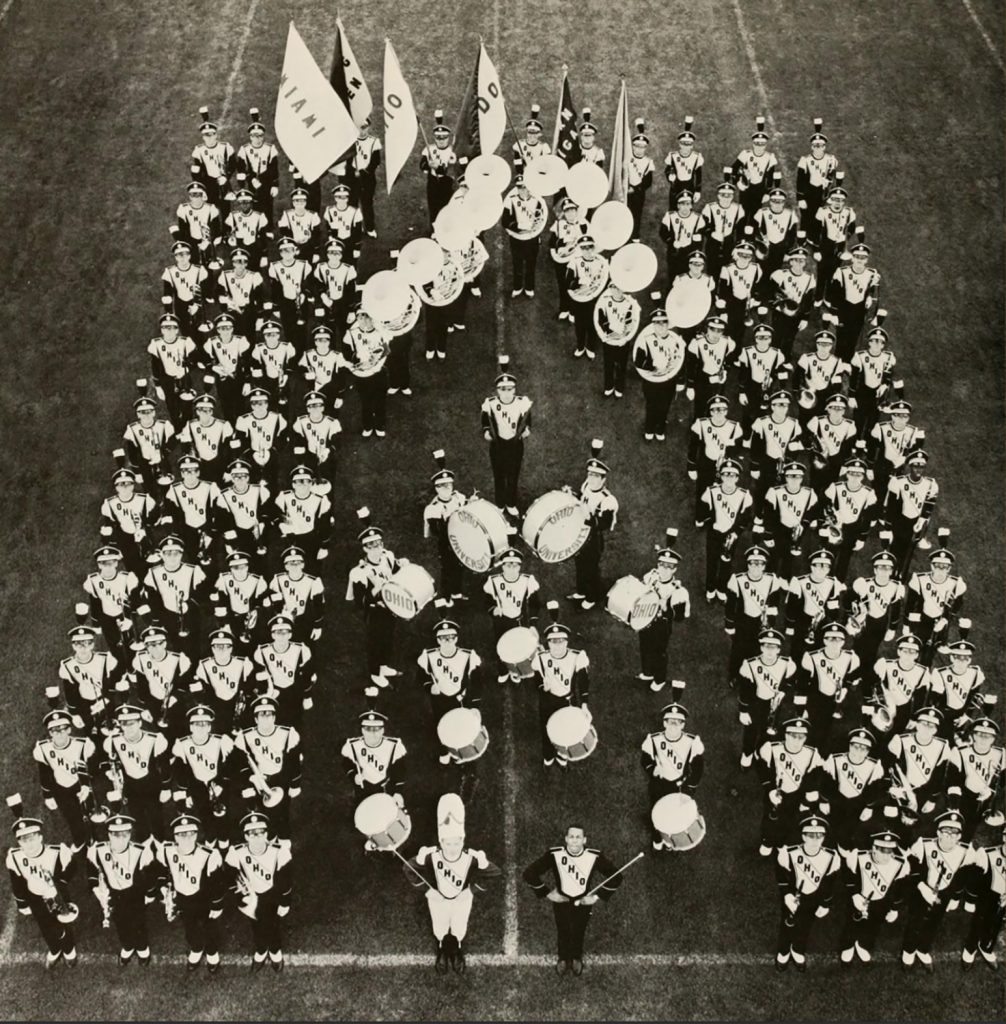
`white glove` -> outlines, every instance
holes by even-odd
[[[852,902],[857,911],[862,914],[866,914],[868,909],[869,902],[866,897],[859,893],[857,893],[852,896]]]
[[[815,918],[823,918],[827,916],[830,912],[830,908],[826,906],[819,906],[815,911]]]
[[[695,397],[695,392],[694,388],[690,387],[686,387],[685,391],[686,399],[690,401],[693,401]]]
[[[492,440],[492,436],[491,432],[487,430],[488,431],[484,431],[484,438],[487,442]]]
[[[739,715],[739,721],[742,726],[750,726],[752,723],[752,719],[750,714],[746,712],[741,712]]]
[[[799,898],[796,894],[788,893],[783,898],[784,904],[791,914],[796,914],[799,904]]]
[[[735,635],[735,628],[731,627],[725,627],[724,631],[726,635],[731,637]]]
[[[57,811],[57,803],[55,799],[50,797],[44,800],[44,805],[48,811]]]
[[[361,772],[357,772],[354,776],[354,783],[361,788],[364,784],[364,778]]]
[[[697,481],[697,471],[693,470],[689,470],[687,473],[688,479],[693,482]]]
[[[872,818],[873,812],[872,808],[866,807],[861,813],[859,819],[862,823],[868,821]]]
[[[322,634],[322,630],[321,627],[316,627],[311,631],[310,638],[314,643],[319,640]]]
[[[751,470],[750,475],[752,479],[757,480],[760,478],[760,470]]]
[[[769,801],[775,806],[779,806],[783,800],[783,795],[779,789],[771,789],[768,794]]]
[[[746,407],[749,403],[748,397],[746,393],[742,392],[738,396],[738,402],[742,407]]]
[[[288,790],[288,794],[291,799],[298,798],[301,794],[301,787],[293,787]]]
[[[895,639],[896,633],[894,629],[890,629],[885,632],[884,639],[885,642],[891,642]]]
[[[171,790],[165,789],[160,791],[159,799],[161,803],[167,803],[171,798]]]
[[[25,917],[32,916],[32,912],[30,907],[22,907],[18,909],[18,913]]]
[[[277,907],[276,913],[278,917],[282,918],[286,917],[289,912],[289,906],[282,905]]]
[[[404,798],[401,793],[395,793],[393,797],[396,804],[400,809],[404,808]]]
[[[222,912],[220,909],[212,909],[208,915],[209,919],[214,920],[218,919],[221,916]]]
[[[888,911],[885,915],[885,921],[888,923],[893,923],[897,920],[899,915],[899,910],[893,909]]]
[[[82,803],[88,800],[91,793],[91,790],[89,786],[81,786],[78,792],[78,798]],[[48,808],[51,810],[55,808]]]
[[[938,901],[938,895],[926,882],[922,881],[918,883],[917,889],[929,905],[934,906]]]

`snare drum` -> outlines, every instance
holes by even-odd
[[[608,592],[606,603],[607,610],[621,621],[636,631],[640,631],[653,622],[660,610],[660,598],[654,590],[632,575],[628,575],[619,579]]]
[[[598,738],[589,715],[580,707],[571,705],[559,709],[550,716],[546,725],[547,734],[555,749],[558,757],[570,761],[582,760],[589,756],[597,746]]]
[[[561,490],[553,490],[539,497],[528,509],[521,528],[522,537],[545,563],[558,563],[576,554],[586,541],[590,531],[586,510],[575,495]]]
[[[454,512],[448,519],[447,532],[451,545],[460,562],[474,572],[487,572],[491,567],[496,556],[508,547],[508,525],[502,511],[486,499],[476,498]]]
[[[379,850],[396,850],[411,834],[411,819],[405,810],[399,807],[391,795],[384,793],[377,793],[366,797],[357,807],[354,816],[355,827]]]
[[[693,798],[683,793],[675,793],[663,796],[655,803],[651,811],[651,819],[654,829],[659,832],[666,847],[675,851],[686,851],[692,849],[700,843],[706,834],[706,825]]]
[[[382,587],[381,594],[384,603],[393,614],[404,619],[412,619],[433,599],[435,592],[434,580],[426,570],[415,564],[409,564],[400,568]]]
[[[459,707],[446,712],[441,718],[437,727],[437,733],[441,744],[452,752],[460,764],[477,760],[486,751],[489,741],[488,732],[483,725],[480,712],[472,708]]]
[[[532,660],[539,647],[539,634],[535,628],[517,626],[508,630],[497,641],[497,654],[501,662],[510,667],[512,671],[524,678],[530,678],[533,674],[531,666]]]

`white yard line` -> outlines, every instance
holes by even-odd
[[[1001,71],[1006,71],[1006,66],[1004,63],[1003,57],[988,33],[969,0],[960,0],[982,38],[994,61]]]
[[[238,47],[227,82],[223,105],[221,113],[221,122],[226,123],[230,112],[237,78],[241,71],[246,47],[250,36],[252,24],[261,0],[251,0],[243,27]],[[8,0],[8,5],[12,1]]]

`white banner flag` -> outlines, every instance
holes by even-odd
[[[283,68],[278,92],[274,127],[277,140],[287,156],[308,184],[318,180],[354,144],[358,133],[352,118],[320,69],[291,21],[289,29]]]
[[[482,43],[478,71],[478,110],[480,150],[482,154],[494,154],[503,139],[506,127],[506,115],[501,87],[497,71]]]
[[[625,81],[622,79],[611,149],[611,159],[609,173],[609,186],[611,199],[626,203],[628,193],[629,163],[632,157],[631,144],[631,134]]]
[[[387,187],[389,195],[396,179],[409,159],[417,138],[418,128],[417,116],[410,89],[404,78],[390,39],[386,39],[383,78],[383,104],[385,128],[384,143]]]
[[[373,108],[372,98],[350,44],[341,19],[337,17],[337,29],[341,38],[341,49],[344,72],[348,93],[350,114],[358,126],[371,115]]]

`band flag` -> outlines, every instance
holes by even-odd
[[[613,136],[609,174],[609,185],[610,199],[625,203],[628,193],[629,167],[632,153],[631,144],[631,136],[626,87],[624,77],[621,82],[621,88]]]
[[[352,50],[341,19],[337,17],[337,30],[331,80],[333,86],[352,116],[354,123],[358,126],[370,117],[373,107],[371,94],[364,80],[360,66]]]
[[[410,157],[417,138],[418,120],[410,88],[405,80],[390,39],[386,39],[383,76],[383,102],[385,133],[384,144],[388,193]]]
[[[453,146],[460,165],[464,166],[473,157],[480,154],[480,136],[478,92],[480,57],[481,51],[476,58],[475,65],[464,94],[454,135]]]
[[[479,149],[482,154],[494,153],[502,141],[506,127],[506,114],[501,86],[497,70],[485,49],[481,43],[478,66],[478,99]]]
[[[554,153],[560,156],[570,167],[579,160],[579,151],[577,136],[577,118],[567,77],[567,66],[563,65],[558,109],[556,117],[552,148]]]

